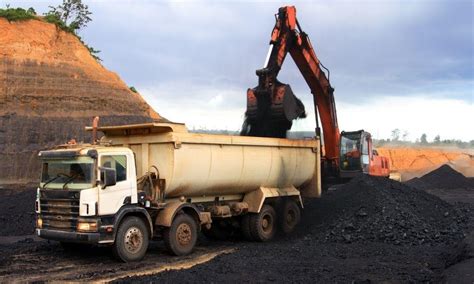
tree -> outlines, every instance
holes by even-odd
[[[409,132],[405,130],[403,133],[402,138],[403,141],[406,141],[409,134]]]
[[[46,15],[54,15],[67,26],[70,30],[74,32],[79,30],[82,28],[87,26],[87,23],[91,21],[90,15],[93,14],[88,10],[88,6],[82,3],[82,0],[63,0],[63,3],[57,7],[49,6],[52,9]]]
[[[420,138],[420,143],[422,144],[426,144],[428,143],[427,139],[427,135],[424,133],[423,133]]]
[[[438,144],[441,142],[440,137],[440,135],[436,135],[434,139],[434,142]]]
[[[85,43],[77,33],[77,31],[87,26],[88,21],[89,22],[93,20],[89,16],[93,14],[88,10],[88,6],[82,3],[82,0],[63,0],[63,3],[57,7],[49,6],[51,10],[44,14],[44,21],[55,24],[57,28],[61,29],[74,35],[80,40],[89,51],[93,58],[98,61],[102,61],[97,55],[100,51],[93,48]]]
[[[393,130],[392,131],[391,133],[392,141],[399,141],[400,137],[400,131],[398,128]]]

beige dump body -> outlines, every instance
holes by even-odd
[[[110,141],[112,145],[129,147],[136,155],[138,177],[144,174],[154,165],[159,169],[160,177],[166,179],[166,196],[170,198],[182,196],[191,197],[206,197],[228,195],[240,195],[257,189],[261,187],[280,188],[291,187],[310,187],[311,195],[316,196],[320,194],[319,167],[319,161],[320,145],[319,140],[296,140],[203,134],[189,133],[183,124],[174,124],[155,123],[147,124],[99,128],[105,135],[101,141]]]

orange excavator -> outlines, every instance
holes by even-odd
[[[390,172],[387,158],[380,156],[373,147],[370,133],[362,130],[350,132],[339,132],[336,109],[334,98],[334,89],[329,82],[329,70],[322,65],[317,56],[307,34],[302,29],[296,17],[296,10],[294,6],[287,6],[279,9],[271,36],[270,47],[263,68],[256,71],[258,78],[258,86],[247,90],[247,105],[246,116],[241,135],[284,138],[291,127],[293,119],[306,118],[305,106],[293,93],[289,85],[278,82],[277,77],[288,52],[290,54],[303,76],[313,95],[316,123],[316,136],[321,136],[318,118],[318,113],[322,125],[324,146],[323,161],[323,176],[334,176],[342,178],[350,178],[361,172],[376,176],[389,176]]]

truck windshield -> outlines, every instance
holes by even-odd
[[[341,137],[340,154],[340,166],[342,170],[346,170],[350,171],[357,170],[361,170],[361,155],[360,148],[361,150],[360,143],[360,134],[353,134],[351,135],[346,135]]]
[[[61,189],[65,188],[72,189],[83,189],[91,187],[93,179],[94,160],[89,157],[80,157],[75,159],[59,160],[45,160],[42,165],[41,186],[42,187],[50,189]]]

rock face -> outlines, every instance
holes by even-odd
[[[126,84],[114,73],[107,70],[92,57],[86,47],[73,35],[57,29],[55,25],[38,20],[31,20],[19,22],[10,22],[0,17],[0,160],[0,184],[32,182],[38,180],[39,170],[38,151],[55,145],[64,143],[73,138],[79,141],[90,141],[90,134],[84,131],[84,126],[90,125],[93,116],[100,116],[100,125],[115,125],[165,120],[150,107],[139,94],[130,91]]]

